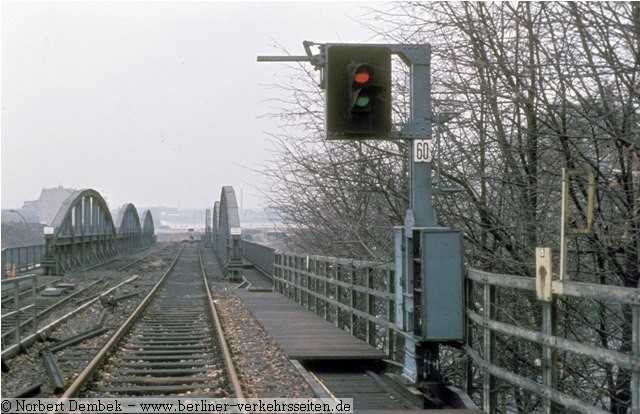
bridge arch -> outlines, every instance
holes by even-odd
[[[155,236],[155,230],[154,223],[151,211],[147,209],[143,211],[142,216],[142,244],[144,247],[149,246],[155,244],[156,239]]]
[[[218,256],[227,274],[231,272],[231,278],[235,278],[236,269],[240,269],[242,265],[240,246],[240,240],[241,230],[239,216],[238,206],[235,192],[232,186],[224,186],[221,192],[220,201],[215,203],[214,208],[213,223],[212,225],[213,229],[212,233],[217,239],[211,243],[216,248]]]
[[[45,275],[59,275],[70,269],[106,260],[118,254],[122,254],[155,243],[153,220],[150,212],[146,210],[142,223],[136,207],[130,203],[123,205],[118,214],[115,224],[112,215],[104,198],[96,191],[92,189],[77,190],[64,201],[52,223],[49,234],[45,234],[45,252],[40,264]]]
[[[139,216],[136,207],[131,203],[127,203],[120,208],[115,224],[117,235],[116,249],[120,253],[126,252],[132,249],[140,247],[142,243],[142,230]]]
[[[56,274],[63,274],[65,270],[114,256],[117,252],[115,244],[116,230],[110,211],[103,197],[96,191],[92,189],[74,191],[63,203],[52,223],[53,233],[45,235],[45,255],[42,260],[43,271],[45,275]]]
[[[215,201],[213,208],[212,223],[212,227],[211,238],[210,242],[216,252],[218,249],[218,238],[219,228],[220,206],[220,201]]]

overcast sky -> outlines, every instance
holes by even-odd
[[[211,1],[189,2],[47,2],[1,1],[1,178],[2,208],[20,208],[25,200],[38,199],[41,189],[60,186],[77,189],[92,188],[100,192],[114,209],[129,201],[138,207],[169,206],[208,208],[219,198],[222,185],[232,185],[244,207],[259,207],[265,203],[256,189],[263,177],[253,171],[272,158],[267,132],[277,132],[277,121],[260,117],[271,109],[267,100],[274,92],[268,85],[287,80],[281,63],[256,63],[257,55],[281,55],[276,43],[294,55],[304,55],[302,41],[359,43],[376,41],[357,21],[369,7],[383,8],[385,3],[357,2],[223,2]]]

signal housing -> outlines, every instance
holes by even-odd
[[[391,90],[391,51],[388,47],[375,45],[327,45],[325,52],[326,59],[325,70],[326,94],[326,135],[328,139],[388,139],[392,127]]]

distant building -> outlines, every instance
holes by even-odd
[[[38,200],[24,202],[21,212],[31,221],[51,225],[64,201],[76,190],[74,189],[70,189],[59,186],[55,188],[43,189]]]

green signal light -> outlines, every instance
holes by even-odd
[[[355,105],[358,107],[362,108],[367,106],[370,102],[370,97],[368,96],[359,96],[356,100]]]

